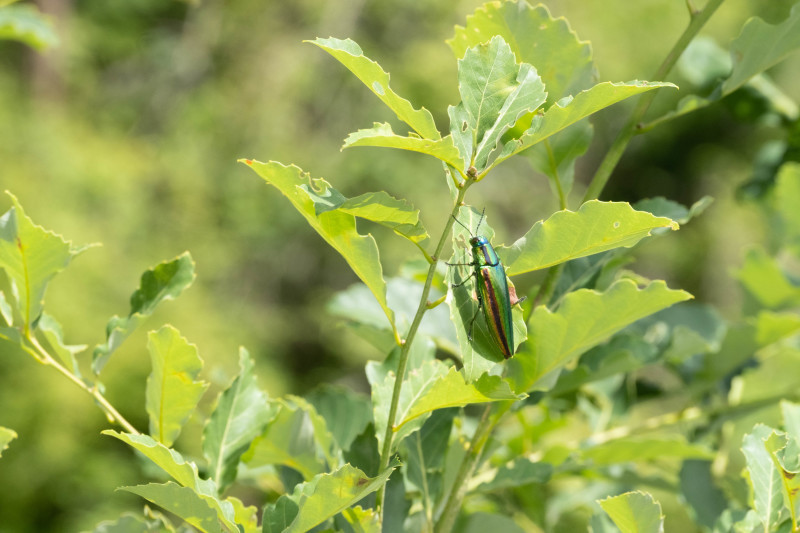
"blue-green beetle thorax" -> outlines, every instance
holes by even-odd
[[[497,266],[499,263],[499,258],[486,237],[480,235],[470,238],[469,242],[471,246],[474,260],[477,266]]]

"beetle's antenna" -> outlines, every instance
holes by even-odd
[[[479,229],[482,222],[484,218],[485,212],[485,207],[484,207],[481,214],[478,225],[476,227],[475,233],[478,234]]]
[[[474,237],[474,235],[472,231],[464,224],[460,221],[453,215],[450,215],[453,217],[454,221],[460,225],[468,231],[470,235]]]

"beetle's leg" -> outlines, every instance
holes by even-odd
[[[455,289],[460,287],[470,280],[475,276],[475,273],[473,272],[458,284],[451,284],[451,289]]]

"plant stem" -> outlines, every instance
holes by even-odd
[[[435,533],[448,533],[452,530],[466,492],[467,482],[472,475],[484,449],[484,447],[497,423],[512,405],[514,401],[507,401],[496,404],[488,404],[485,408],[465,456],[462,461],[435,528]]]
[[[135,434],[139,434],[138,430],[120,414],[96,387],[90,387],[61,364],[41,345],[36,337],[29,333],[24,338],[33,346],[34,352],[27,347],[24,347],[31,355],[44,364],[49,365],[58,371],[83,390],[93,397],[99,404],[109,420],[122,426],[128,433]]]
[[[583,202],[599,197],[609,178],[633,136],[639,131],[640,123],[657,93],[656,91],[649,91],[640,97],[629,119],[618,134],[598,168],[583,198]],[[671,70],[688,45],[696,36],[708,20],[725,0],[709,0],[703,9],[692,16],[689,24],[672,48],[654,75],[651,79],[655,81],[662,81]]]
[[[463,182],[447,220],[433,255],[418,308],[401,348],[387,423],[382,450],[381,449],[379,472],[383,471],[389,466],[394,430],[394,424],[397,412],[400,394],[407,365],[410,348],[423,317],[428,308],[428,298],[439,259],[467,190],[474,180],[470,179]],[[379,511],[381,523],[383,516],[383,500],[385,488],[385,483],[378,491],[376,497],[376,504]]]

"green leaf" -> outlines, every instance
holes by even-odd
[[[594,131],[587,118],[572,125],[551,137],[531,147],[525,154],[535,170],[549,178],[554,194],[560,199],[566,199],[573,187],[574,172],[576,160],[587,151],[593,137]]]
[[[7,449],[9,444],[13,439],[17,438],[17,433],[10,429],[0,426],[0,457],[2,456],[2,452]]]
[[[260,435],[254,439],[249,449],[242,457],[242,461],[252,468],[270,465],[285,465],[299,472],[306,481],[320,473],[328,471],[339,466],[341,459],[333,437],[327,427],[325,420],[317,413],[312,405],[299,397],[290,396],[275,401],[276,413]]]
[[[208,387],[208,383],[196,379],[203,367],[203,361],[198,355],[196,346],[188,343],[174,327],[167,325],[156,331],[150,332],[148,336],[148,349],[151,358],[152,370],[147,380],[146,389],[146,405],[149,418],[150,435],[166,446],[171,446],[176,439]]]
[[[432,510],[438,501],[442,491],[442,477],[446,453],[450,443],[450,436],[456,409],[448,409],[434,412],[427,420],[420,430],[405,440],[402,445],[402,456],[406,463],[406,479],[420,491],[425,509]]]
[[[741,86],[755,75],[775,65],[796,50],[800,49],[800,6],[795,5],[792,9],[788,18],[778,25],[771,25],[756,17],[749,19],[744,26],[740,35],[731,42],[731,55],[733,62],[733,70],[722,86],[722,94],[729,94]]]
[[[547,390],[552,387],[561,369],[585,351],[603,341],[629,324],[676,303],[692,297],[685,291],[669,289],[663,281],[655,281],[640,290],[631,280],[619,280],[603,293],[584,289],[567,294],[556,313],[543,306],[536,307],[530,319],[529,341],[508,363],[508,374],[514,385],[513,390],[520,392],[535,390]]]
[[[649,494],[636,491],[597,501],[623,533],[663,533],[664,516],[662,514],[660,504],[654,500]]]
[[[681,435],[666,435],[662,436],[633,436],[613,440],[582,450],[581,455],[584,460],[597,466],[602,466],[633,461],[648,461],[671,457],[680,458],[709,459],[714,457],[713,452],[704,446],[690,443]]]
[[[374,478],[369,478],[360,470],[349,465],[345,465],[332,473],[319,474],[311,480],[296,486],[292,494],[284,494],[275,503],[267,505],[264,510],[263,529],[265,533],[281,532],[286,533],[299,533],[307,531],[352,506],[384,484],[399,463],[395,461],[389,467]]]
[[[372,407],[369,397],[353,392],[350,388],[330,385],[324,385],[308,393],[305,398],[325,420],[339,448],[344,451],[348,451],[355,438],[363,432],[372,420]]]
[[[138,495],[174,514],[193,526],[204,532],[211,533],[220,533],[224,531],[221,527],[216,513],[205,499],[190,488],[180,486],[172,482],[162,484],[152,483],[144,485],[121,487],[121,489]],[[237,531],[236,528],[229,531]]]
[[[417,152],[430,155],[454,167],[459,168],[463,166],[461,156],[450,135],[440,139],[430,139],[413,136],[405,136],[395,135],[389,123],[375,123],[372,129],[362,129],[350,134],[345,140],[343,148],[347,148],[363,146],[394,148]]]
[[[765,446],[765,442],[774,431],[770,428],[761,424],[757,424],[751,433],[744,436],[742,450],[745,457],[749,474],[749,480],[752,485],[755,509],[759,519],[765,531],[774,531],[784,518],[784,512],[782,478],[769,453]]]
[[[4,269],[11,286],[14,305],[21,316],[24,335],[28,332],[39,318],[43,309],[45,291],[50,280],[68,265],[72,258],[80,252],[60,236],[35,224],[24,212],[16,197],[8,193],[14,206],[0,217],[0,267]]]
[[[780,404],[784,426],[787,434],[792,438],[799,442],[800,442],[800,404],[782,400]]]
[[[457,58],[462,58],[469,48],[488,41],[496,35],[502,36],[518,60],[535,66],[548,91],[548,101],[553,102],[567,95],[574,94],[588,87],[594,76],[594,67],[591,57],[591,47],[588,41],[580,41],[564,18],[554,19],[544,5],[531,6],[528,2],[498,2],[486,3],[469,16],[465,27],[456,26],[454,37],[447,42]]]
[[[777,174],[773,191],[775,207],[781,219],[784,233],[790,242],[800,242],[800,212],[797,208],[800,203],[800,163],[788,162],[781,166]]]
[[[279,189],[325,241],[341,254],[359,278],[369,287],[395,331],[394,312],[387,306],[386,295],[386,287],[380,262],[378,248],[372,235],[361,235],[356,230],[355,217],[337,209],[318,212],[319,206],[324,205],[325,198],[333,198],[333,203],[337,204],[343,197],[322,178],[313,180],[297,166],[286,166],[276,162],[263,163],[246,159],[245,162],[267,182]]]
[[[221,490],[235,479],[240,457],[248,448],[253,440],[257,437],[274,414],[268,403],[266,394],[258,388],[256,375],[253,370],[255,364],[246,349],[240,347],[239,358],[240,372],[229,387],[219,395],[216,406],[204,429],[203,436],[203,452],[209,464],[209,471],[212,479],[216,480]]]
[[[800,301],[800,288],[791,283],[780,267],[776,260],[759,247],[753,247],[747,251],[743,266],[736,272],[736,276],[747,291],[763,306],[770,309],[775,309],[797,305]]]
[[[160,263],[153,268],[144,272],[141,278],[139,287],[132,295],[130,301],[130,311],[127,317],[121,317],[115,316],[110,319],[106,327],[107,340],[105,344],[96,346],[93,353],[93,369],[96,374],[100,373],[112,354],[122,343],[147,317],[153,313],[158,305],[164,301],[173,299],[179,296],[195,279],[194,263],[189,253],[185,252],[173,260]]]
[[[776,403],[781,399],[800,401],[800,390],[798,390],[796,377],[800,369],[800,350],[787,345],[783,346],[778,345],[777,349],[768,351],[769,355],[761,358],[758,365],[747,368],[733,379],[729,401],[732,405],[766,401]],[[748,359],[752,359],[753,351],[750,351]]]
[[[798,516],[800,512],[800,468],[800,444],[797,440],[788,438],[784,433],[774,432],[764,441],[765,448],[769,453],[777,470],[781,476],[784,504],[788,507],[794,530],[797,530]]]
[[[783,312],[761,311],[756,318],[756,340],[759,346],[767,346],[794,335],[800,332],[800,316],[792,312]]]
[[[342,515],[352,529],[354,533],[381,533],[381,522],[379,514],[373,509],[364,509],[358,505],[347,509],[341,513]]]
[[[75,376],[80,377],[81,373],[75,356],[86,349],[88,345],[68,345],[64,342],[62,326],[50,315],[43,312],[37,324],[38,331],[42,333],[50,347],[52,351],[63,365]]]
[[[186,461],[180,453],[156,441],[151,436],[121,433],[111,430],[106,430],[101,433],[118,438],[144,455],[182,486],[188,489],[209,506],[216,514],[217,519],[224,524],[231,531],[237,531],[234,519],[234,507],[230,502],[217,500],[217,487],[212,479],[200,479],[195,463]],[[177,492],[173,489],[154,489],[172,492]],[[185,490],[178,494],[188,494]],[[159,505],[163,503],[150,500]],[[170,512],[176,512],[169,508]],[[194,497],[184,496],[191,499]]]
[[[693,218],[702,214],[713,201],[713,197],[705,196],[687,208],[678,203],[660,196],[657,197],[647,198],[639,201],[634,204],[634,208],[638,211],[646,211],[658,217],[663,217],[668,218],[682,225],[687,223]]]
[[[667,218],[656,217],[649,213],[635,210],[627,203],[592,200],[584,203],[577,212],[566,210],[558,211],[545,221],[539,221],[521,238],[508,248],[499,247],[498,252],[506,266],[509,275],[515,275],[545,268],[574,259],[587,256],[620,247],[631,247],[650,234],[653,229],[666,227],[677,231],[679,224]]]
[[[458,530],[462,533],[485,533],[489,531],[496,531],[506,533],[523,533],[527,531],[517,524],[511,517],[506,515],[482,512],[476,512],[470,514],[465,520],[465,526]]]
[[[539,484],[547,483],[550,479],[554,471],[552,464],[541,462],[535,462],[523,457],[520,457],[497,469],[492,479],[479,485],[476,490],[481,491],[490,491],[518,487],[534,483]]]
[[[397,118],[406,123],[422,137],[435,140],[441,137],[430,112],[426,108],[415,109],[409,101],[400,97],[389,87],[390,77],[377,63],[364,56],[362,51],[358,44],[349,39],[343,40],[332,38],[324,39],[320,38],[314,41],[308,41],[328,52],[354,74],[385,104],[396,114]]]
[[[465,125],[472,137],[472,153],[461,153],[462,158],[480,171],[488,166],[489,157],[496,148],[501,137],[522,115],[535,111],[546,99],[545,88],[534,67],[526,63],[518,64],[510,47],[502,37],[496,35],[487,43],[478,45],[467,50],[463,58],[458,61],[459,90],[462,100],[460,105],[464,111],[453,111],[451,116],[460,119],[451,123],[451,131],[454,137],[465,134]]]
[[[254,506],[245,506],[243,502],[237,498],[232,496],[225,499],[233,505],[235,522],[243,527],[244,529],[243,533],[260,533],[261,529],[258,524],[258,509]]]
[[[125,513],[118,519],[114,521],[104,521],[100,523],[93,529],[92,533],[160,533],[163,531],[174,531],[174,529],[164,529],[164,523],[157,520],[151,521],[146,521],[142,518],[136,515],[129,513]]]
[[[579,93],[573,98],[566,98],[554,104],[540,117],[535,117],[531,127],[518,139],[511,140],[504,145],[501,152],[486,171],[512,156],[525,150],[584,118],[629,97],[651,90],[664,87],[675,87],[672,83],[650,82],[635,80],[625,83],[603,82]]]
[[[8,39],[20,41],[38,50],[44,50],[58,43],[58,39],[56,35],[50,18],[42,14],[36,6],[29,4],[24,5],[0,7],[0,39]]]
[[[451,322],[455,325],[460,349],[459,354],[463,363],[465,377],[470,383],[494,367],[496,363],[504,361],[504,356],[499,347],[489,332],[484,314],[478,315],[477,288],[474,280],[466,281],[474,272],[471,266],[465,266],[473,261],[468,242],[471,236],[470,231],[475,231],[480,223],[479,232],[491,242],[495,234],[483,215],[470,206],[460,208],[457,219],[461,223],[453,225],[453,252],[449,262],[450,266],[445,279],[450,288],[447,300],[450,311]],[[514,330],[514,350],[527,338],[527,330],[521,307],[515,304],[512,308],[512,322]],[[510,291],[513,287],[512,282],[507,279]],[[468,338],[471,329],[472,339]]]
[[[660,312],[653,316],[642,321],[642,326],[646,328],[656,328],[660,331],[665,331],[667,335],[662,356],[664,360],[679,366],[691,357],[699,354],[714,353],[719,352],[727,332],[727,323],[713,307],[695,302],[683,302]]]
[[[419,220],[419,211],[414,209],[407,201],[396,199],[381,191],[376,193],[366,193],[356,197],[344,200],[341,204],[331,208],[384,225],[417,245],[421,245],[429,239],[429,235]],[[323,211],[318,209],[318,214]]]

